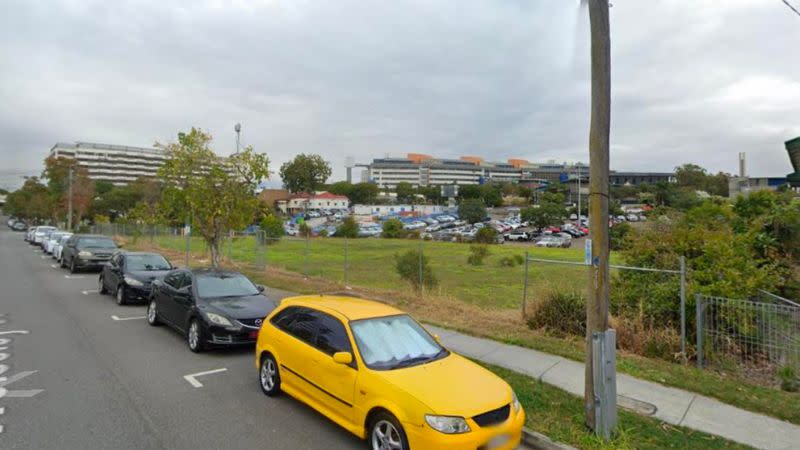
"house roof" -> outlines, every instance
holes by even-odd
[[[325,192],[319,192],[312,195],[306,192],[297,193],[292,195],[289,200],[301,199],[316,200],[342,200],[347,201],[348,197],[340,195],[333,194],[329,192],[323,191]]]

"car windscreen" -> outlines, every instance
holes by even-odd
[[[126,256],[125,263],[127,269],[133,271],[164,270],[168,270],[172,268],[168,261],[163,256],[156,254],[134,254]]]
[[[65,244],[71,237],[71,235],[63,235],[65,236],[61,236],[59,240],[59,244]]]
[[[408,315],[398,315],[371,319],[365,319],[351,322],[351,329],[355,338],[359,351],[364,362],[369,368],[377,370],[388,370],[426,363],[445,356],[449,353],[435,341],[421,326]]]
[[[76,244],[76,247],[81,248],[117,248],[116,244],[112,239],[104,238],[91,238],[88,237],[84,238],[80,238]]]
[[[236,297],[256,295],[260,292],[251,281],[241,274],[197,274],[196,279],[198,296],[206,298],[215,297]]]

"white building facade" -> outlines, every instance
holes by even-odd
[[[58,142],[50,149],[50,156],[71,158],[76,159],[79,166],[87,169],[90,179],[97,181],[101,180],[110,182],[116,185],[126,185],[141,177],[152,178],[156,176],[158,170],[168,158],[165,151],[161,149],[81,142],[67,143]]]

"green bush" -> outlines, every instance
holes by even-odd
[[[351,238],[358,238],[359,227],[353,216],[349,216],[337,227],[335,237]]]
[[[318,236],[323,237],[328,237],[329,233],[327,229],[323,229],[319,231]]]
[[[485,226],[478,230],[475,236],[475,242],[483,244],[493,244],[497,243],[497,231],[493,228],[489,226]]]
[[[458,213],[460,218],[471,224],[483,221],[486,218],[487,214],[486,208],[483,200],[474,198],[468,198],[462,200],[458,208]]]
[[[299,224],[298,228],[298,232],[299,236],[304,237],[310,237],[312,231],[310,227],[306,222],[303,222]]]
[[[420,271],[422,271],[422,283],[424,287],[430,289],[436,286],[438,282],[429,263],[428,257],[417,250],[412,249],[400,254],[395,254],[395,267],[397,272],[402,279],[410,283],[416,291],[421,291],[420,280]]]
[[[517,265],[517,263],[514,257],[508,256],[502,256],[499,261],[499,265],[502,267],[513,267]]]
[[[382,229],[382,238],[400,238],[405,236],[405,231],[403,227],[403,223],[398,219],[392,218],[383,222]]]
[[[265,233],[265,235],[268,244],[277,242],[285,233],[283,226],[283,221],[281,218],[274,215],[269,215],[262,220],[260,227]]]
[[[467,260],[468,264],[475,266],[483,265],[484,260],[489,256],[489,250],[488,246],[484,245],[470,245],[470,254]]]
[[[520,254],[516,254],[512,256],[514,261],[517,265],[521,265],[525,263],[525,257]]]
[[[552,291],[545,296],[542,301],[536,304],[532,315],[528,320],[528,326],[532,329],[545,329],[549,332],[561,336],[569,335],[576,336],[585,336],[586,330],[586,302],[582,294],[575,292]]]
[[[626,222],[622,222],[617,224],[610,228],[609,232],[610,236],[610,242],[611,250],[622,250],[624,247],[626,237],[632,229],[631,225]]]
[[[796,372],[793,367],[789,366],[784,366],[777,370],[777,375],[781,383],[780,385],[782,390],[789,392],[798,392],[800,389],[800,377],[798,377]]]

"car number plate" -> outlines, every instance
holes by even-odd
[[[488,450],[495,449],[507,444],[510,440],[510,436],[506,434],[503,434],[496,436],[489,441],[485,447]]]

